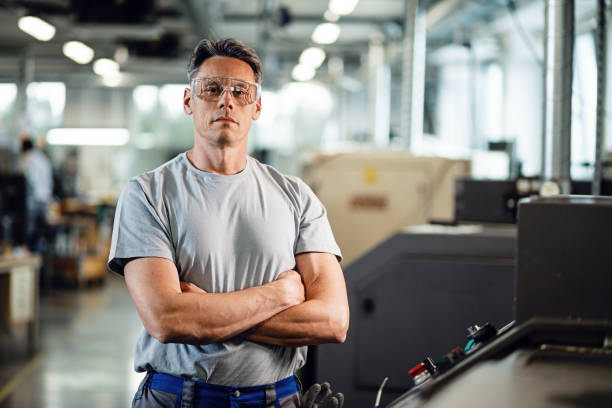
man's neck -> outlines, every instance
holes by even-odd
[[[224,147],[201,147],[195,146],[187,152],[187,157],[192,164],[200,170],[215,174],[228,175],[237,174],[246,168],[246,148],[242,146],[238,147],[222,146]]]

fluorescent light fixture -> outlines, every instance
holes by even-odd
[[[119,64],[112,59],[104,58],[100,58],[94,62],[93,67],[94,72],[99,75],[104,76],[116,73],[119,71]]]
[[[311,38],[315,43],[322,44],[331,44],[335,42],[338,38],[340,33],[340,28],[337,24],[333,23],[321,23],[314,30]]]
[[[328,9],[329,10],[326,10],[323,16],[325,20],[331,22],[335,22],[339,20],[340,16],[337,14],[333,12]]]
[[[322,64],[325,59],[326,55],[324,50],[320,48],[316,47],[311,47],[304,50],[301,54],[299,58],[299,63],[305,65],[310,66],[315,69],[319,68]]]
[[[124,45],[119,45],[115,50],[113,58],[119,63],[126,63],[129,58],[129,49]]]
[[[47,142],[52,145],[79,145],[116,146],[125,145],[129,139],[129,133],[127,129],[121,128],[56,128],[49,131],[47,135]]]
[[[35,38],[41,41],[48,41],[54,37],[56,30],[54,26],[41,19],[37,17],[31,16],[24,16],[18,19],[18,26],[21,30]]]
[[[292,77],[297,81],[306,81],[310,80],[314,77],[316,73],[315,69],[310,66],[302,64],[298,64],[293,68],[292,73]]]
[[[94,56],[94,50],[85,44],[81,42],[77,41],[68,41],[63,46],[63,52],[65,56],[80,64],[85,64],[90,63]]]
[[[353,12],[359,0],[330,0],[328,6],[330,11],[338,15],[347,15]]]
[[[103,84],[106,86],[110,87],[114,87],[118,86],[121,82],[122,80],[122,76],[120,72],[112,72],[108,74],[107,74],[102,77]]]

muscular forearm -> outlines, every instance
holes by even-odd
[[[208,344],[231,338],[286,309],[288,305],[279,298],[270,287],[262,286],[235,292],[219,294],[215,293],[197,294],[193,293],[182,293],[176,294],[175,298],[155,311],[157,315],[151,328],[152,335],[163,342],[169,342],[193,344]]]
[[[157,258],[140,258],[127,264],[125,268],[126,283],[146,330],[154,337],[164,343],[173,342],[193,344],[207,344],[231,338],[283,311],[303,301],[304,294],[299,275],[294,271],[289,271],[277,280],[264,285],[227,293],[208,293],[190,284],[181,285],[173,264],[169,261]]]
[[[243,337],[250,340],[271,344],[290,346],[298,346],[328,343],[343,343],[348,326],[348,310],[342,305],[332,306],[321,300],[313,299],[285,310],[244,333]]]
[[[343,275],[335,256],[323,253],[305,253],[296,256],[297,269],[302,275],[306,292],[306,301],[281,312],[244,333],[244,337],[250,340],[273,344],[289,346],[297,346],[313,344],[344,342],[349,322],[349,309]]]

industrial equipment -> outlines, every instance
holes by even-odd
[[[320,155],[303,171],[302,177],[312,188],[327,209],[329,220],[343,255],[343,265],[346,266],[404,226],[425,224],[431,221],[452,222],[454,218],[454,184],[456,178],[469,176],[470,172],[470,161],[438,157],[422,157],[403,152],[376,152],[372,153],[351,153]]]
[[[382,407],[414,384],[407,370],[428,355],[436,356],[445,354],[465,337],[465,328],[476,322],[489,322],[499,328],[511,321],[513,316],[514,261],[516,234],[516,226],[454,226],[426,225],[403,229],[351,264],[344,270],[351,309],[351,323],[346,341],[343,345],[323,345],[312,348],[308,363],[316,378],[323,378],[331,382],[337,390],[345,394],[345,406],[356,407],[372,406],[383,378],[389,377],[383,396]]]
[[[416,384],[387,407],[396,408],[471,407],[597,407],[612,406],[612,304],[609,297],[612,292],[612,282],[605,234],[612,226],[612,197],[558,196],[523,200],[519,206],[516,295],[516,327],[509,326],[500,333],[490,330],[486,339],[481,338],[482,346],[472,352],[468,346],[451,361],[446,356],[435,361],[427,357],[410,371]]]

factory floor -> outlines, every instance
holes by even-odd
[[[4,348],[0,361],[0,408],[36,408],[129,407],[133,396],[143,375],[133,371],[133,350],[140,331],[141,325],[122,278],[110,273],[104,284],[96,287],[68,290],[53,290],[41,296],[40,305],[39,347],[35,353],[22,352],[17,343],[13,357]]]

